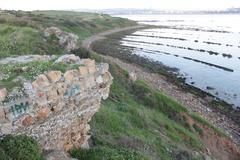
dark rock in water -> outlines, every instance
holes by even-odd
[[[205,52],[205,50],[201,49],[198,50],[201,52]]]
[[[230,54],[224,54],[226,53],[222,54],[223,57],[232,58],[232,55]]]
[[[219,53],[211,51],[209,51],[207,52],[211,55],[218,55]]]
[[[208,90],[214,90],[215,88],[208,86],[205,88]]]
[[[233,47],[233,45],[227,44],[225,45],[228,47]]]

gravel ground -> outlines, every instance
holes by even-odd
[[[136,74],[137,78],[145,81],[152,87],[157,89],[176,100],[181,104],[185,106],[191,111],[196,112],[209,122],[214,125],[214,126],[223,130],[231,137],[235,144],[240,145],[240,128],[238,124],[237,124],[229,118],[219,112],[213,111],[205,104],[208,104],[207,101],[211,100],[211,97],[204,99],[193,94],[183,90],[174,84],[168,81],[167,78],[161,75],[149,72],[145,69],[135,64],[126,63],[119,59],[108,56],[100,55],[104,58],[109,61],[118,65],[123,69],[131,73]],[[140,29],[146,26],[139,25],[138,26],[134,26],[120,29],[116,29],[104,32],[90,37],[84,41],[82,46],[87,50],[92,51],[91,44],[99,40],[104,39],[105,36],[115,33],[123,31],[135,29]]]

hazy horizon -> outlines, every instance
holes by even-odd
[[[101,9],[130,9],[128,8],[137,9],[145,9],[168,10],[221,10],[229,8],[236,8],[240,7],[240,0],[203,0],[199,1],[187,0],[170,0],[166,1],[162,0],[140,0],[142,1],[132,0],[131,1],[125,0],[118,1],[112,0],[105,0],[103,4],[96,0],[90,0],[86,1],[80,0],[68,0],[67,2],[55,0],[48,1],[46,0],[39,1],[27,0],[7,0],[9,1],[4,0],[0,0],[0,9],[19,10],[29,10],[27,11],[36,10],[66,10],[89,9],[94,9],[92,10]]]

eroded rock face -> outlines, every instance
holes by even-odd
[[[51,83],[52,82],[54,83],[60,80],[62,76],[62,73],[59,71],[50,71],[47,75],[47,76]]]
[[[0,103],[0,136],[7,134],[25,134],[34,137],[41,145],[46,150],[70,150],[73,146],[80,147],[87,147],[90,136],[87,132],[91,129],[88,124],[92,117],[98,110],[100,106],[101,99],[105,99],[108,97],[110,86],[112,82],[112,77],[108,70],[108,64],[95,64],[95,61],[88,59],[80,59],[81,64],[79,68],[71,70],[68,70],[64,73],[57,71],[51,71],[40,75],[34,80],[36,81],[24,85],[25,94],[20,98],[16,97],[15,101]]]
[[[0,89],[0,102],[3,101],[5,100],[3,99],[5,99],[7,95],[7,91],[6,88],[2,88],[4,89]]]
[[[76,160],[78,159],[70,158],[70,157],[67,153],[60,150],[53,150],[55,151],[51,151],[45,155],[44,159],[47,160]]]
[[[47,61],[52,60],[56,58],[56,56],[52,55],[22,55],[24,56],[12,57],[11,57],[0,59],[0,63],[1,65],[4,64],[17,64],[28,63],[34,61]],[[22,68],[24,72],[24,70],[26,69]]]
[[[77,47],[78,36],[72,33],[63,32],[63,31],[56,27],[51,27],[46,29],[45,29],[44,33],[46,37],[53,35],[55,35],[59,40],[59,44],[64,47],[65,47],[66,50],[69,51],[76,49]]]
[[[60,57],[56,60],[56,63],[80,63],[80,61],[81,61],[79,57],[74,55],[75,54],[67,54],[69,55],[64,55]]]

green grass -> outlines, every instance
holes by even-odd
[[[133,82],[129,80],[129,74],[115,65],[110,65],[110,71],[114,78],[114,82],[111,87],[110,97],[102,103],[101,109],[93,118],[91,122],[92,148],[88,150],[82,149],[74,149],[69,152],[75,158],[86,160],[103,160],[114,159],[121,160],[162,159],[166,160],[183,159],[194,159],[198,160],[203,159],[201,155],[196,157],[194,156],[193,151],[201,152],[205,147],[200,137],[204,132],[199,124],[205,125],[211,128],[220,135],[223,135],[220,131],[216,129],[196,114],[188,112],[186,108],[162,93],[150,87],[143,81],[137,81]],[[79,36],[79,47],[84,39],[96,33],[119,27],[134,25],[136,23],[120,18],[114,18],[107,15],[60,11],[37,11],[33,12],[11,11],[7,11],[0,15],[0,58],[9,56],[27,54],[62,54],[65,52],[63,48],[59,47],[57,38],[53,36],[47,38],[43,36],[43,30],[47,27],[56,26],[65,31],[74,33]],[[8,90],[14,87],[23,85],[13,80],[17,77],[21,76],[26,79],[32,81],[38,75],[50,70],[59,70],[65,73],[66,69],[76,68],[79,66],[69,66],[62,64],[56,64],[51,61],[47,62],[41,61],[39,62],[31,62],[26,64],[10,65],[0,65],[0,71],[8,76],[0,82],[0,86],[7,87]],[[72,52],[78,55],[80,51],[83,58],[90,57],[102,62],[102,58],[96,54],[91,54],[81,49]],[[19,72],[19,68],[28,66],[27,72]],[[187,120],[190,116],[195,122],[192,126]],[[0,148],[0,154],[7,156],[4,151]]]
[[[232,107],[232,105],[228,104],[225,102],[218,99],[216,99],[209,94],[194,87],[189,85],[185,84],[185,80],[184,78],[180,78],[168,71],[174,71],[174,74],[176,70],[160,64],[156,62],[156,63],[143,57],[140,57],[131,53],[133,52],[131,48],[121,47],[121,45],[119,45],[120,41],[124,36],[129,35],[137,30],[131,30],[129,31],[120,32],[107,36],[108,38],[105,39],[100,41],[95,42],[92,47],[94,51],[95,51],[104,55],[107,55],[121,59],[128,62],[129,63],[134,63],[139,65],[146,69],[150,72],[155,73],[162,75],[166,77],[168,81],[176,85],[183,90],[184,90],[204,99],[209,96],[215,99],[210,102],[206,102],[209,107],[215,112],[219,112],[225,115],[229,118],[233,120],[236,124],[240,124],[240,111],[237,110]]]
[[[61,71],[63,74],[66,70],[73,69],[77,69],[80,65],[70,65],[63,63],[55,63],[54,60],[50,60],[52,61],[36,61],[23,64],[12,64],[0,65],[1,74],[2,72],[5,76],[6,77],[2,80],[0,80],[0,87],[5,87],[9,91],[15,87],[22,87],[22,82],[20,81],[16,81],[16,78],[20,76],[21,77],[27,80],[32,81],[39,75],[52,70],[57,71]],[[26,71],[22,71],[21,68],[23,68],[26,67]]]
[[[87,13],[62,11],[36,11],[32,12],[14,11],[5,11],[0,14],[0,58],[1,58],[13,55],[34,54],[61,54],[65,53],[64,49],[58,45],[58,39],[55,37],[44,37],[43,30],[48,27],[56,26],[64,31],[73,33],[79,36],[78,46],[81,47],[81,41],[92,35],[106,30],[115,28],[128,26],[135,25],[135,22],[120,18],[115,18],[108,15],[104,15],[91,13]]]
[[[220,135],[225,137],[228,138],[229,136],[225,134],[223,130],[222,132],[222,130],[217,128],[213,126],[208,122],[197,114],[195,113],[191,113],[191,117],[196,121],[204,125],[208,126],[208,127],[213,129],[214,131]]]
[[[1,139],[0,142],[0,159],[3,160],[43,160],[43,154],[38,143],[32,138],[28,137],[24,135],[19,135],[15,136],[11,135],[7,135]]]
[[[142,81],[137,81],[134,83],[128,80],[128,73],[113,65],[111,65],[110,69],[114,78],[114,82],[111,87],[111,91],[109,99],[103,102],[99,112],[94,116],[91,122],[91,132],[93,139],[93,148],[86,150],[75,149],[70,153],[73,157],[81,159],[109,159],[105,157],[119,156],[119,159],[167,159],[177,159],[178,156],[183,156],[189,159],[195,159],[191,151],[201,151],[203,147],[198,131],[193,130],[186,127],[183,122],[185,119],[181,117],[181,113],[183,112],[187,114],[187,110],[176,102],[159,92],[152,89]],[[132,154],[132,158],[125,157]],[[136,91],[135,88],[139,88]]]

